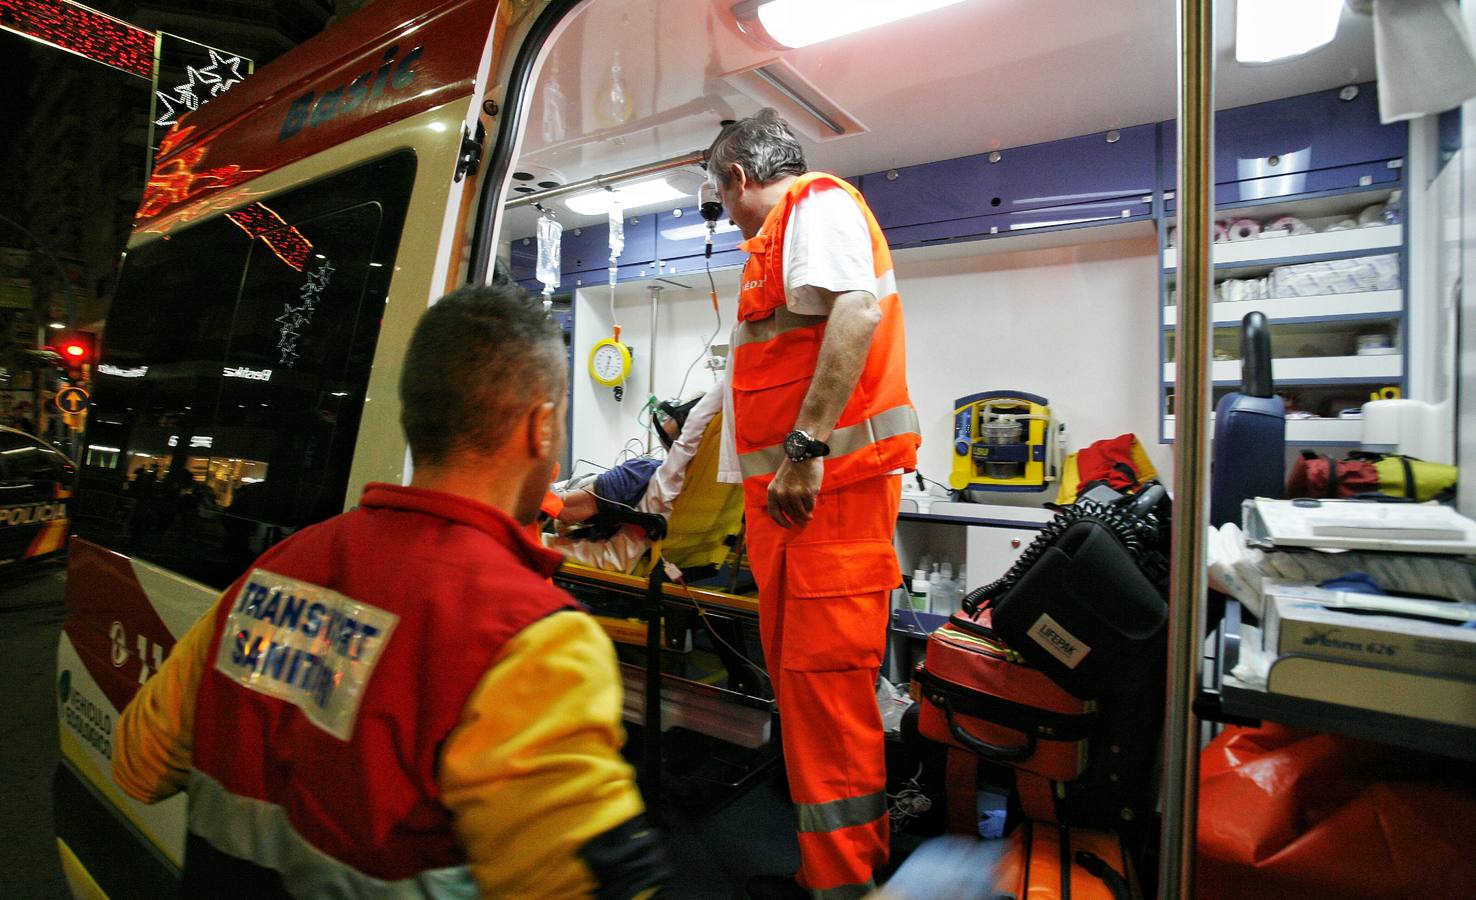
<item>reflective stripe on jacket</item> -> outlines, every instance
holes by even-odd
[[[883,232],[858,192],[843,180],[824,173],[808,173],[796,179],[766,219],[759,233],[741,245],[751,253],[743,273],[737,327],[733,341],[732,380],[736,447],[748,505],[763,505],[768,484],[784,459],[783,439],[794,427],[814,374],[828,318],[794,313],[787,308],[783,256],[786,229],[795,204],[810,190],[845,190],[862,209],[870,232],[876,281],[875,292],[881,311],[861,376],[828,441],[832,452],[825,458],[822,490],[833,490],[871,476],[915,468],[921,430],[907,390],[903,317],[889,250]]]
[[[119,742],[147,750],[157,736],[175,748],[189,736],[150,715],[154,682],[181,683],[166,694],[194,694],[193,747],[129,759],[114,762],[134,796],[159,797],[180,783],[179,770],[189,762],[190,834],[296,894],[354,897],[560,896],[595,893],[632,897],[660,882],[666,872],[628,766],[619,756],[621,701],[613,649],[597,625],[547,580],[560,557],[535,545],[511,519],[488,506],[443,492],[371,484],[358,509],[299,533],[276,547],[224,595],[196,642],[203,649],[178,677],[168,661],[120,719]]]

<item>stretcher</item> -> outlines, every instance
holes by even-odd
[[[741,635],[743,623],[757,621],[758,599],[744,568],[742,548],[743,514],[741,486],[716,481],[722,420],[719,413],[705,425],[699,448],[687,466],[683,488],[672,504],[669,518],[635,509],[610,511],[617,522],[636,527],[612,539],[629,541],[637,528],[649,545],[648,551],[620,572],[567,559],[554,580],[587,603],[616,644],[645,648],[645,666],[621,665],[626,686],[625,719],[643,726],[642,747],[644,786],[648,797],[658,797],[662,733],[678,726],[749,749],[768,745],[771,735],[770,699],[762,678],[749,676]],[[662,656],[692,651],[693,615],[713,634],[714,646],[728,671],[728,689],[664,670]],[[708,615],[709,611],[734,624],[726,639]],[[639,611],[636,616],[600,614],[609,608]],[[583,559],[615,558],[616,554],[578,552]],[[550,542],[566,550],[568,541]],[[709,583],[717,575],[718,587]]]
[[[684,672],[665,671],[662,656],[683,656],[692,650],[693,612],[712,613],[740,622],[757,620],[758,596],[731,593],[722,589],[672,583],[664,566],[654,566],[645,577],[608,571],[568,562],[555,574],[555,581],[594,608],[639,604],[640,618],[596,614],[596,618],[618,645],[644,647],[644,665],[621,662],[625,721],[641,725],[642,788],[649,799],[659,797],[663,734],[674,728],[684,728],[743,748],[756,749],[769,745],[772,734],[770,701],[755,678],[757,690],[737,690],[686,677]],[[732,655],[723,660],[730,667],[736,664]]]

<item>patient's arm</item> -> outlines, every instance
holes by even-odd
[[[607,540],[577,540],[559,535],[544,535],[544,542],[546,546],[562,553],[572,561],[610,571],[627,572],[642,558],[650,544],[645,532],[637,526],[627,525]],[[649,493],[637,506],[637,511],[650,512],[651,499]]]
[[[589,491],[580,489],[559,493],[564,502],[564,507],[557,517],[557,521],[568,524],[580,524],[595,515],[598,510],[596,498]]]

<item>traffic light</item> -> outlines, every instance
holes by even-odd
[[[67,336],[56,345],[55,349],[61,358],[61,363],[71,381],[75,382],[83,380],[94,361],[94,349],[92,336],[84,333],[75,333]]]

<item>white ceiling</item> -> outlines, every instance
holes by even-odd
[[[763,105],[776,105],[797,127],[812,167],[852,175],[1170,119],[1175,113],[1175,2],[1165,0],[975,0],[800,50],[776,51],[762,47],[738,30],[730,11],[734,0],[593,0],[560,35],[542,71],[518,168],[565,183],[705,148],[724,119],[748,115]],[[1232,107],[1374,79],[1371,21],[1345,10],[1337,38],[1330,46],[1288,63],[1247,68],[1234,62],[1234,3],[1226,0],[1217,8],[1217,107]],[[823,142],[818,124],[782,101],[742,89],[728,76],[754,66],[778,61],[867,130]],[[531,210],[513,214],[504,235],[532,232]],[[593,222],[564,212],[565,224]]]

